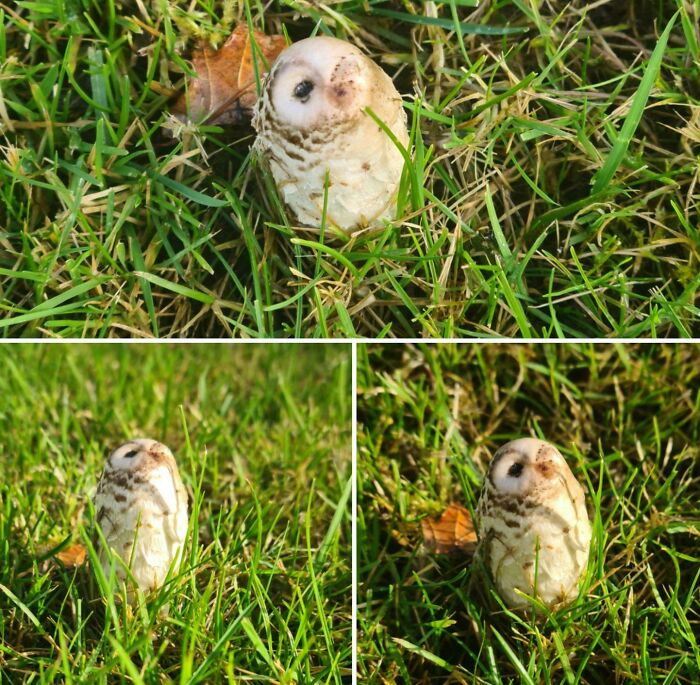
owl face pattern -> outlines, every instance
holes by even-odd
[[[100,545],[99,556],[105,575],[109,575],[113,568],[118,580],[123,581],[127,575],[123,566],[128,566],[139,587],[146,593],[161,586],[185,542],[188,524],[187,496],[173,455],[165,445],[150,439],[136,439],[122,445],[110,454],[100,479],[94,501],[97,522],[111,551],[111,555]]]
[[[479,553],[489,570],[504,602],[511,608],[526,608],[530,603],[519,592],[532,596],[536,594],[545,604],[552,606],[569,602],[577,595],[579,582],[588,561],[591,532],[583,491],[563,457],[554,446],[537,439],[525,438],[510,442],[498,450],[492,459],[477,508],[479,531]]]
[[[300,49],[288,48],[283,58],[278,60],[272,69],[266,85],[270,99],[271,113],[280,125],[301,131],[321,130],[327,127],[329,132],[347,122],[351,122],[362,115],[362,107],[374,96],[371,92],[375,75],[367,59],[360,51],[341,41],[321,39],[312,39]]]

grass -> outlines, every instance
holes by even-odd
[[[347,345],[5,345],[0,346],[0,391],[5,399],[0,425],[3,435],[3,466],[0,487],[0,683],[31,683],[343,683],[351,669],[350,472],[351,444],[350,351]],[[91,527],[89,502],[109,449],[137,435],[157,438],[172,447],[190,498],[191,525],[183,565],[157,595],[131,613],[111,599],[100,600],[92,567],[64,568],[53,556],[72,541],[86,541]],[[170,603],[167,619],[158,615],[165,602]]]
[[[691,344],[506,344],[470,345],[360,345],[358,376],[358,448],[359,680],[364,683],[696,683],[700,678],[700,571],[698,545],[700,534],[700,380],[699,347]],[[484,471],[495,450],[510,439],[529,435],[541,436],[559,446],[585,488],[594,530],[591,557],[581,595],[571,606],[541,617],[513,614],[475,592],[484,577],[470,558],[430,554],[421,546],[419,519],[441,512],[450,501],[475,508]]]
[[[360,2],[316,3],[165,0],[151,3],[78,0],[0,0],[0,331],[6,336],[466,337],[477,336],[587,337],[699,335],[698,157],[700,141],[700,0],[670,0],[654,3],[536,3],[525,0],[435,2]],[[319,30],[357,42],[390,72],[404,97],[411,128],[411,165],[405,170],[398,221],[375,233],[360,233],[345,241],[296,228],[284,211],[269,179],[250,158],[252,130],[176,124],[169,114],[172,97],[183,90],[189,56],[199,40],[219,46],[236,23],[299,39]]]

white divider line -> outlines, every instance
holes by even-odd
[[[352,454],[351,475],[352,479],[351,492],[351,575],[352,589],[351,593],[352,603],[352,685],[357,685],[357,670],[358,620],[357,616],[358,596],[357,539],[357,345],[357,341],[352,341]]]

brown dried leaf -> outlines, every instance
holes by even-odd
[[[237,124],[246,123],[252,115],[252,109],[257,99],[253,61],[253,50],[247,25],[241,24],[236,28],[223,46],[215,51],[206,47],[194,53],[192,60],[198,77],[190,81],[188,93],[183,93],[173,107],[173,114],[182,120],[206,121],[210,124]],[[267,36],[257,31],[252,31],[256,47],[258,71],[261,77],[286,45],[284,37],[280,35]]]
[[[440,517],[426,517],[422,522],[423,539],[426,547],[440,554],[448,554],[458,552],[471,554],[475,550],[477,539],[470,513],[465,507],[454,503],[449,505]]]
[[[73,568],[81,565],[86,562],[87,554],[87,549],[83,544],[78,543],[69,546],[56,554],[56,558],[65,566],[68,568]]]

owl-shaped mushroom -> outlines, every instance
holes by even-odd
[[[493,456],[477,508],[479,539],[477,551],[490,571],[498,591],[507,606],[518,610],[530,605],[523,595],[536,596],[546,605],[551,606],[568,603],[578,595],[579,583],[588,561],[591,531],[583,490],[563,457],[554,446],[538,439],[524,438],[504,444]]]
[[[140,589],[145,593],[156,589],[162,585],[170,567],[177,558],[185,542],[188,526],[188,511],[187,496],[173,454],[165,445],[151,439],[135,439],[120,446],[110,454],[100,479],[94,501],[96,517],[111,554],[100,543],[98,553],[105,576],[109,576],[113,565],[116,577],[120,582],[126,578],[124,567],[128,566]],[[127,598],[133,601],[134,593],[130,591]]]
[[[299,221],[307,227],[320,227],[326,204],[326,222],[346,232],[368,226],[382,226],[384,220],[393,220],[404,159],[396,144],[369,114],[368,109],[390,130],[398,143],[405,148],[409,142],[405,116],[400,96],[387,74],[353,44],[330,37],[313,37],[294,43],[279,55],[266,78],[254,111],[253,125],[258,134],[254,146],[254,152],[270,170],[283,200]]]

